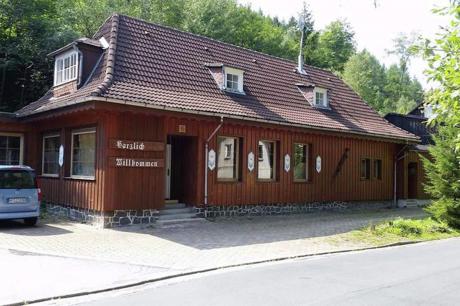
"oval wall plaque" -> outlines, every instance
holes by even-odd
[[[316,159],[316,170],[319,174],[321,172],[322,162],[321,157],[318,155]]]
[[[211,149],[208,154],[208,167],[211,171],[215,169],[216,163],[216,154],[214,150],[212,149]]]
[[[284,158],[284,170],[287,172],[291,171],[290,170],[290,158],[289,154],[286,154]]]
[[[251,173],[254,169],[255,165],[254,159],[255,157],[253,152],[250,152],[248,155],[248,169]]]

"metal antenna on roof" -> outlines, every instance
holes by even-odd
[[[304,42],[305,28],[305,19],[303,15],[301,13],[298,24],[299,28],[301,31],[300,50],[299,49],[298,64],[297,71],[302,74],[306,73],[305,72],[303,68],[304,64],[303,51]]]

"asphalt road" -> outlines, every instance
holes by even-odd
[[[398,247],[326,256],[313,257],[305,259],[252,267],[242,269],[203,274],[198,277],[180,279],[122,293],[110,293],[98,296],[96,300],[83,302],[87,305],[264,305],[440,305],[460,305],[460,238],[441,241]]]

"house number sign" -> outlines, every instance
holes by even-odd
[[[110,147],[113,149],[117,149],[131,151],[163,151],[164,149],[164,143],[158,142],[139,141],[127,140],[111,139],[110,142]]]

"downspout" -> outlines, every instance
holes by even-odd
[[[408,145],[406,145],[395,155],[394,164],[394,173],[393,200],[393,205],[395,209],[397,206],[397,165],[398,161],[404,158],[405,158],[406,154],[404,153],[401,157],[397,157],[399,156],[401,152],[405,151]]]
[[[205,218],[207,218],[208,204],[208,159],[209,147],[209,143],[211,140],[220,129],[222,127],[224,118],[225,117],[221,116],[220,121],[220,123],[207,139],[205,143],[205,174],[204,195],[204,200]]]

